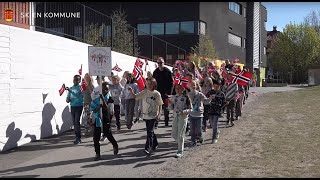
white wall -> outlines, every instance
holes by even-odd
[[[4,25],[0,25],[0,152],[29,142],[33,139],[39,139],[63,132],[72,128],[72,123],[69,105],[65,102],[66,92],[60,97],[58,91],[63,83],[71,87],[74,74],[78,74],[81,64],[83,64],[83,75],[88,72],[88,44],[82,43],[57,36],[39,32],[12,27]],[[127,70],[132,72],[136,58],[112,51],[112,68],[116,63],[124,70],[117,74],[122,76],[123,71]],[[151,73],[156,68],[154,62],[149,62],[149,66]]]

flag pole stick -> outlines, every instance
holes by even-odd
[[[99,83],[100,87],[100,91],[103,97],[102,88],[102,76],[99,76],[100,82]],[[101,127],[103,130],[103,119],[102,112],[102,108],[100,108],[100,112],[101,124],[102,127]],[[99,96],[100,100],[100,104],[104,103],[103,102],[101,98]]]

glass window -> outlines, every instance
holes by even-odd
[[[111,26],[109,25],[105,26],[103,26],[103,38],[106,38],[111,36]]]
[[[186,22],[181,22],[180,25],[180,33],[194,33],[194,21],[184,21]]]
[[[236,2],[229,2],[229,9],[238,14],[241,15],[241,4],[240,4]]]
[[[137,25],[138,31],[138,35],[145,35],[150,34],[150,24],[139,24]]]
[[[241,37],[238,36],[230,33],[228,35],[228,40],[229,44],[230,44],[241,47]]]
[[[205,35],[206,33],[206,23],[205,22],[201,22],[200,20],[200,28],[199,32],[201,35]]]
[[[179,34],[179,22],[169,22],[167,23],[166,24],[166,34]]]
[[[151,26],[151,34],[154,35],[164,35],[164,23],[152,23]]]

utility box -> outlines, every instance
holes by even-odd
[[[308,71],[308,85],[311,86],[320,85],[320,67],[318,68],[310,68]]]

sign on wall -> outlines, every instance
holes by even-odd
[[[89,75],[92,76],[111,76],[112,66],[111,51],[111,47],[99,47],[89,46],[88,49],[88,57]]]

